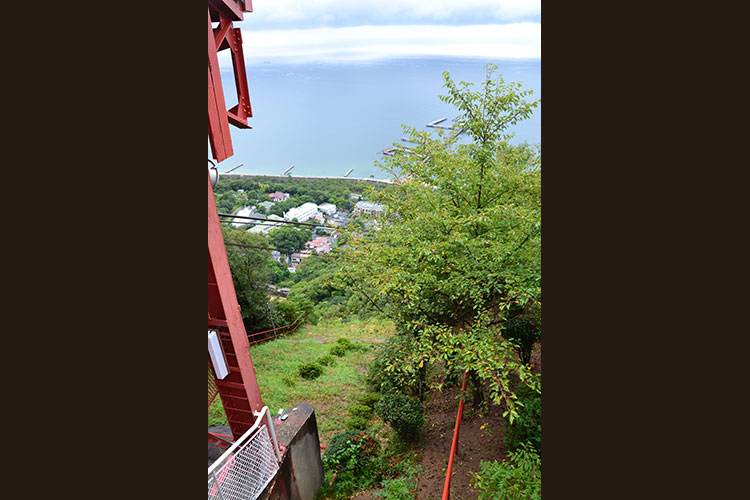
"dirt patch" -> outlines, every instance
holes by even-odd
[[[376,490],[372,490],[364,492],[359,493],[353,496],[351,500],[376,500],[380,499],[380,496],[376,496],[374,492],[380,491],[382,491],[378,489],[374,489]]]
[[[501,407],[493,406],[484,414],[478,414],[472,406],[470,397],[464,404],[464,413],[459,432],[458,453],[454,460],[450,488],[450,500],[474,500],[478,498],[477,492],[470,485],[473,472],[477,472],[481,461],[501,460],[507,457],[507,451],[503,443],[505,428]],[[445,388],[442,393],[435,391],[431,393],[425,407],[428,418],[424,447],[420,464],[424,470],[419,476],[418,500],[436,500],[441,498],[445,480],[447,466],[457,414],[459,387]],[[532,352],[531,362],[533,373],[541,373],[541,342],[537,342]]]
[[[501,408],[494,406],[484,414],[477,414],[468,401],[464,407],[464,414],[459,431],[458,452],[453,464],[450,491],[453,500],[476,499],[478,494],[470,487],[471,472],[478,471],[480,460],[501,460],[508,454],[502,442],[504,435],[504,425]],[[446,388],[442,393],[433,392],[425,407],[428,418],[424,447],[421,462],[423,471],[419,476],[418,499],[441,499],[446,475],[446,471],[457,414],[459,387]]]

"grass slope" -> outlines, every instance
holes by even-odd
[[[373,320],[368,322],[355,321],[343,323],[338,322],[314,325],[304,325],[291,335],[251,347],[250,351],[264,404],[275,414],[281,408],[288,410],[298,403],[310,403],[315,409],[321,444],[325,446],[332,436],[346,429],[345,421],[349,418],[347,409],[366,389],[365,380],[367,367],[375,356],[374,347],[394,333],[393,324],[387,321]],[[314,380],[305,380],[298,375],[298,368],[301,364],[317,360],[326,354],[341,336],[354,342],[358,341],[369,348],[363,352],[354,349],[347,351],[343,357],[334,357],[337,363],[333,366],[325,366],[322,376]],[[209,411],[208,425],[226,424],[226,417],[218,397]]]

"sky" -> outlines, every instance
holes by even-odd
[[[258,64],[267,62],[286,63],[370,61],[381,59],[409,57],[473,57],[487,59],[541,59],[541,0],[381,0],[377,1],[349,0],[252,0],[253,13],[245,13],[245,20],[234,24],[242,29],[243,47],[247,63]],[[231,66],[228,50],[219,53],[220,65],[228,70]]]

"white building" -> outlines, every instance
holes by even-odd
[[[284,219],[272,213],[265,221],[258,221],[263,223],[258,225],[257,225],[250,229],[249,232],[254,233],[267,233],[282,225],[279,223],[274,224],[271,222],[283,221]]]
[[[320,205],[319,204],[318,208],[320,211],[329,216],[333,215],[336,212],[337,208],[335,204],[329,203],[324,203]]]
[[[368,215],[375,217],[381,216],[385,206],[377,204],[373,202],[360,201],[357,202],[353,211],[353,216]]]
[[[293,208],[288,211],[284,213],[284,217],[287,221],[291,221],[295,218],[300,222],[304,222],[308,220],[314,216],[318,211],[318,205],[314,203],[309,202],[297,207]]]
[[[255,210],[256,210],[256,206],[246,206],[237,212],[235,215],[240,216],[249,216],[253,215]],[[231,225],[237,227],[241,225],[246,224],[251,221],[249,219],[239,218],[235,218]]]

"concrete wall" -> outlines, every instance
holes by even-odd
[[[289,417],[280,423],[274,424],[279,445],[287,447],[278,475],[261,496],[259,500],[312,500],[322,483],[323,477],[323,470],[317,424],[313,407],[303,402],[287,412]]]

